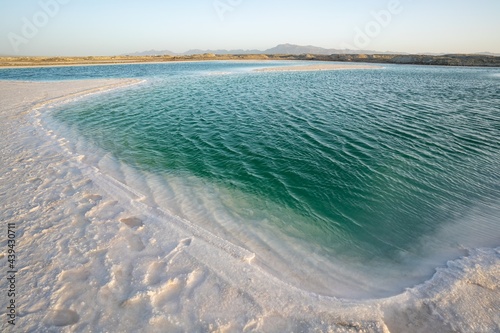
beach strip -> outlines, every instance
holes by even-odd
[[[106,155],[98,160],[75,149],[75,137],[66,137],[46,126],[40,116],[49,111],[52,104],[93,96],[137,84],[137,79],[45,82],[0,81],[0,134],[0,191],[2,231],[0,257],[6,266],[10,248],[17,254],[9,267],[3,266],[0,287],[4,296],[14,289],[12,296],[2,297],[0,332],[35,332],[69,330],[73,332],[100,331],[156,331],[281,332],[285,331],[364,332],[434,332],[457,331],[493,332],[500,326],[500,287],[500,248],[472,250],[463,258],[449,262],[447,266],[439,268],[433,279],[393,297],[377,300],[345,300],[306,292],[272,276],[259,266],[259,259],[222,239],[203,234],[203,230],[165,212],[148,202],[148,198],[128,183],[118,181],[107,173],[107,168],[123,175],[123,179],[134,181],[140,177],[133,169]]]
[[[342,64],[315,64],[313,65],[287,66],[277,67],[273,67],[261,68],[254,70],[260,72],[284,72],[307,71],[323,71],[346,70],[379,69],[383,68],[382,66],[370,65],[364,65]]]

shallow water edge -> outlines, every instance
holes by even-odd
[[[19,326],[27,331],[42,331],[66,326],[77,332],[92,328],[109,331],[147,327],[146,331],[168,328],[172,331],[194,330],[247,331],[366,331],[371,332],[466,331],[489,332],[498,330],[500,319],[496,311],[500,306],[500,249],[469,249],[463,258],[448,262],[447,266],[439,268],[432,279],[397,296],[378,300],[352,301],[322,296],[301,290],[275,278],[255,265],[252,255],[220,239],[206,238],[205,232],[151,206],[146,197],[131,186],[136,181],[125,165],[115,166],[127,180],[126,185],[102,171],[116,162],[111,158],[96,165],[72,151],[73,144],[57,133],[37,125],[33,106],[55,98],[75,98],[74,92],[88,95],[103,86],[103,81],[81,81],[72,83],[22,83],[0,82],[0,93],[4,104],[1,111],[7,120],[2,126],[1,164],[0,194],[5,205],[1,212],[2,221],[17,224],[21,251],[26,254],[20,263],[20,306]],[[10,327],[2,320],[2,330],[8,331]],[[6,248],[2,239],[2,251]]]

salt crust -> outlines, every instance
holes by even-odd
[[[65,138],[37,123],[36,113],[42,103],[57,102],[137,84],[138,80],[91,80],[64,82],[0,82],[1,117],[0,176],[1,220],[5,228],[6,223],[16,223],[17,231],[18,274],[17,289],[18,318],[15,328],[7,323],[5,306],[1,307],[0,331],[5,332],[199,332],[500,332],[500,249],[470,249],[467,255],[439,268],[432,279],[397,296],[378,300],[352,301],[323,296],[301,290],[275,278],[258,267],[252,253],[216,237],[209,236],[200,228],[168,214],[149,204],[142,194],[102,172],[99,167],[83,163],[85,157],[74,154]],[[1,262],[6,266],[6,236],[0,239]],[[7,279],[1,279],[0,290],[7,290]]]

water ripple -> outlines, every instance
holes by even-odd
[[[402,255],[420,257],[421,242],[437,232],[441,226],[467,214],[480,205],[497,210],[500,191],[500,100],[497,80],[487,79],[473,70],[454,70],[426,69],[426,75],[410,68],[378,72],[268,73],[215,76],[197,76],[160,80],[145,88],[111,96],[105,100],[93,100],[56,113],[57,119],[79,129],[83,135],[130,165],[154,173],[178,176],[195,176],[207,183],[230,190],[232,196],[252,202],[251,208],[242,209],[243,203],[224,204],[229,216],[237,216],[242,224],[256,225],[272,235],[276,229],[290,237],[304,241],[326,257],[339,258],[345,255],[361,260],[372,260],[374,256],[398,262]],[[497,226],[476,227],[479,235],[500,234]],[[265,236],[258,233],[248,244],[263,244]],[[259,213],[263,216],[258,223],[254,222]],[[225,226],[224,231],[239,229]]]

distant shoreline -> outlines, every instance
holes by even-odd
[[[330,65],[328,64],[322,64],[316,65],[312,64],[314,65],[296,66],[272,67],[255,69],[255,71],[260,72],[279,72],[286,71],[290,72],[301,71],[322,71],[343,70],[351,70],[374,69],[379,69],[384,68],[380,66],[366,65],[341,64]]]
[[[328,61],[356,63],[397,64],[452,66],[455,67],[465,66],[470,67],[500,67],[500,57],[483,55],[465,55],[461,54],[433,56],[427,55],[353,54],[342,54],[322,55],[304,54],[300,55],[280,54],[228,55],[202,54],[200,55],[174,56],[163,55],[155,56],[106,56],[84,57],[0,57],[0,68],[46,67],[51,66],[78,66],[101,65],[156,63],[181,62],[204,61],[269,61],[276,60],[283,61],[287,60],[318,61]]]

